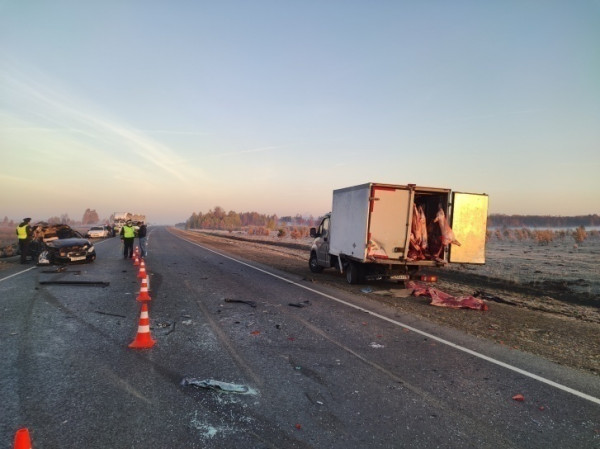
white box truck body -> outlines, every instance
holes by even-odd
[[[456,192],[446,188],[421,187],[412,184],[396,185],[377,183],[369,183],[333,191],[332,212],[325,215],[318,228],[311,229],[311,236],[315,237],[311,250],[309,265],[314,273],[328,267],[335,267],[346,274],[349,283],[382,278],[407,279],[422,266],[440,266],[449,263],[485,263],[485,243],[488,199],[488,195]],[[424,241],[421,242],[419,252],[415,251],[415,214],[422,211]],[[443,221],[439,215],[448,223],[454,234],[454,244],[448,244],[443,237]]]

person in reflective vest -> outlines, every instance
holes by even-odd
[[[124,250],[123,254],[125,259],[132,258],[133,254],[133,248],[135,236],[135,228],[134,228],[131,220],[128,220],[125,225],[121,228],[120,235],[124,245]]]
[[[16,229],[16,233],[18,238],[18,245],[20,253],[20,263],[23,264],[28,263],[27,258],[29,250],[29,244],[31,240],[32,233],[32,229],[30,225],[31,218],[24,218],[23,220]]]

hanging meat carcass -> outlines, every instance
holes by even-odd
[[[434,256],[438,260],[443,249],[443,248],[450,244],[461,246],[460,242],[456,240],[454,233],[449,225],[447,220],[443,209],[440,204],[438,211],[434,220],[434,223],[438,223],[441,235],[441,244],[438,249]]]
[[[422,207],[415,204],[413,204],[413,212],[411,225],[410,244],[410,248],[408,256],[410,260],[422,260],[426,258],[425,252],[428,247],[426,219],[424,211]]]

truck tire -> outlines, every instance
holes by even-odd
[[[359,264],[352,262],[348,262],[348,263],[345,269],[346,271],[346,279],[349,284],[356,284],[360,283],[360,280],[361,268]]]
[[[323,271],[323,267],[318,264],[318,261],[316,253],[312,252],[311,253],[309,260],[309,267],[311,272],[316,273],[320,273]]]

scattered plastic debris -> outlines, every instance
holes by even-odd
[[[290,303],[287,305],[300,308],[302,308],[310,305],[310,301],[307,300],[302,302],[296,303]]]
[[[363,293],[372,293],[373,291],[374,290],[370,287],[364,287],[366,288],[362,288],[361,291]]]
[[[254,308],[258,307],[255,301],[247,300],[240,300],[228,298],[226,298],[225,297],[224,302],[231,303],[241,303],[246,304]]]
[[[260,334],[260,331],[256,330],[254,332],[253,330],[250,334],[255,336]]]
[[[517,394],[513,396],[512,399],[516,401],[523,402],[524,400],[524,396],[521,394]]]
[[[190,325],[192,324],[192,320],[190,319],[186,320],[182,320],[181,324],[182,323],[184,325]]]
[[[297,423],[296,425],[295,423],[295,427],[297,430],[301,430],[302,428],[301,424]]]
[[[375,342],[371,342],[369,346],[376,349],[384,348],[385,346],[381,344],[379,344]]]
[[[195,378],[186,377],[182,380],[181,385],[186,386],[192,385],[200,388],[211,389],[216,391],[225,393],[246,394],[255,394],[255,391],[244,385],[237,384],[219,381],[211,379],[207,379],[203,380]]]

